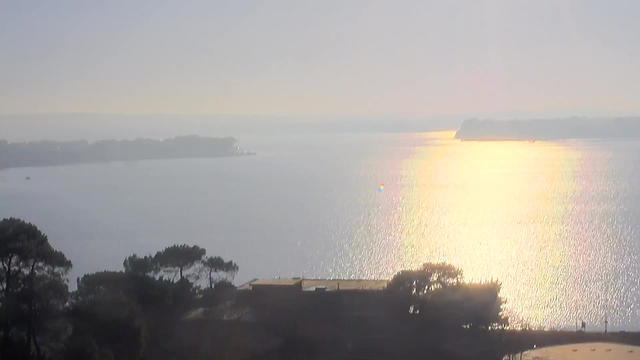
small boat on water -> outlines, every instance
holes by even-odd
[[[31,177],[28,176],[24,179],[27,180],[31,180]]]

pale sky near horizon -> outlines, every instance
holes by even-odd
[[[80,112],[103,113],[172,113],[348,115],[363,114],[446,115],[516,111],[535,112],[595,109],[623,113],[640,113],[640,1],[631,0],[450,1],[197,1],[0,1],[0,113]]]

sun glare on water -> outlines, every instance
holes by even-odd
[[[507,301],[507,312],[515,327],[526,321],[541,325],[550,324],[548,320],[564,317],[569,324],[577,314],[572,314],[561,304],[578,302],[585,292],[570,281],[576,260],[571,233],[571,203],[579,188],[573,177],[579,166],[579,154],[564,146],[545,142],[462,142],[450,139],[453,134],[441,132],[442,146],[417,147],[411,158],[405,161],[402,189],[401,220],[398,224],[400,248],[397,267],[417,266],[425,261],[447,261],[463,269],[466,279],[479,281],[498,280],[503,284],[502,295]]]

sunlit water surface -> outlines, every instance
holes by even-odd
[[[500,280],[511,324],[572,329],[576,321],[584,319],[592,329],[599,328],[608,316],[611,329],[640,329],[640,141],[463,142],[452,140],[453,132],[443,133],[240,137],[242,147],[259,152],[256,157],[154,161],[0,170],[0,217],[15,216],[34,222],[49,235],[50,241],[74,262],[72,279],[86,272],[120,268],[126,255],[152,253],[172,243],[196,243],[241,265],[236,283],[256,277],[276,276],[389,278],[400,269],[413,268],[424,262],[448,261],[462,268],[468,280]]]

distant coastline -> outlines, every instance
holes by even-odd
[[[526,120],[515,120],[503,121],[499,120],[471,119],[464,121],[455,135],[455,139],[474,141],[486,141],[507,140],[516,141],[539,140],[576,139],[618,139],[640,138],[640,117],[610,118],[592,118],[572,117],[570,118]]]
[[[10,143],[5,140],[0,140],[0,170],[19,167],[29,167],[52,166],[86,163],[95,163],[119,161],[128,161],[187,158],[207,158],[241,156],[255,155],[257,153],[247,152],[236,146],[236,139],[232,137],[217,138],[194,136],[181,136],[163,140],[142,139],[130,140],[103,140],[90,143],[86,141],[59,142],[53,141],[38,141],[19,143]]]

